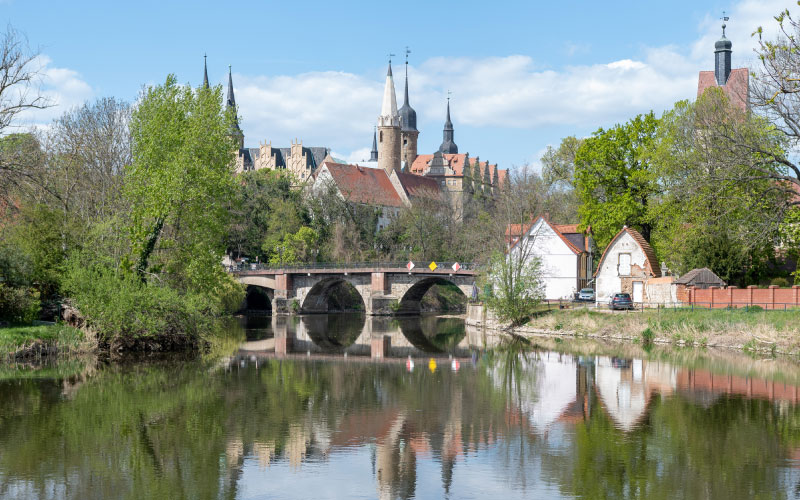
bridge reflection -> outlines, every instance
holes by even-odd
[[[247,317],[246,322],[247,342],[241,347],[241,351],[271,353],[276,355],[301,354],[317,354],[358,356],[376,358],[400,358],[430,356],[470,357],[474,349],[486,347],[487,341],[482,331],[475,329],[467,329],[462,318],[431,315],[395,318],[348,313],[344,314],[320,314],[297,316]]]

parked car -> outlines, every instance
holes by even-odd
[[[578,296],[578,301],[595,301],[595,291],[591,288],[584,288],[579,291]]]
[[[623,309],[634,309],[634,305],[632,300],[630,294],[626,293],[615,293],[609,302],[609,306],[611,310]]]

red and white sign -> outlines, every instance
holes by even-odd
[[[415,266],[413,262],[411,261],[409,261],[406,266],[409,271],[411,271]]]
[[[456,262],[452,265],[452,269],[457,272],[458,271],[461,269],[461,265],[457,262]]]

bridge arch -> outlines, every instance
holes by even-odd
[[[303,300],[301,307],[301,312],[312,313],[347,312],[366,311],[366,303],[361,293],[352,283],[342,277],[335,276],[324,278],[312,286]]]
[[[421,312],[421,302],[426,293],[435,285],[451,285],[457,287],[466,300],[471,286],[459,285],[444,277],[435,276],[421,279],[408,288],[399,300],[398,314],[417,314]]]
[[[245,291],[245,297],[240,310],[243,312],[267,314],[272,314],[272,302],[274,298],[274,290],[259,285],[247,284]]]

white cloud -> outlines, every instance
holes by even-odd
[[[625,59],[553,68],[545,67],[529,56],[517,54],[499,57],[457,58],[433,57],[410,69],[411,101],[418,114],[418,123],[423,133],[438,134],[443,120],[445,99],[448,90],[453,91],[454,107],[453,118],[456,126],[521,129],[539,131],[554,127],[574,128],[576,133],[626,120],[636,114],[653,110],[657,113],[669,108],[678,100],[695,98],[698,71],[713,69],[713,45],[720,35],[720,20],[710,14],[699,23],[697,39],[679,46],[643,47]],[[235,75],[236,90],[248,146],[266,140],[285,147],[296,136],[307,145],[323,145],[350,152],[339,155],[351,160],[366,158],[383,91],[383,69],[363,76],[341,72],[318,72],[289,76],[259,76]],[[733,43],[735,66],[748,66],[753,62],[752,51],[757,42],[750,34],[759,25],[764,26],[768,37],[775,36],[774,15],[791,5],[787,0],[743,0],[733,6],[727,32]],[[397,65],[395,72],[398,98],[402,101],[402,65]],[[497,144],[498,151],[506,144]]]
[[[93,96],[93,91],[90,85],[83,80],[78,72],[67,68],[55,67],[51,59],[45,55],[41,55],[31,62],[30,69],[38,72],[38,77],[33,84],[39,86],[41,95],[47,99],[50,107],[43,109],[25,111],[19,115],[17,123],[18,128],[34,127],[43,128],[48,126],[52,120],[58,117],[71,108],[82,104]],[[33,95],[34,89],[28,89],[29,95]]]

